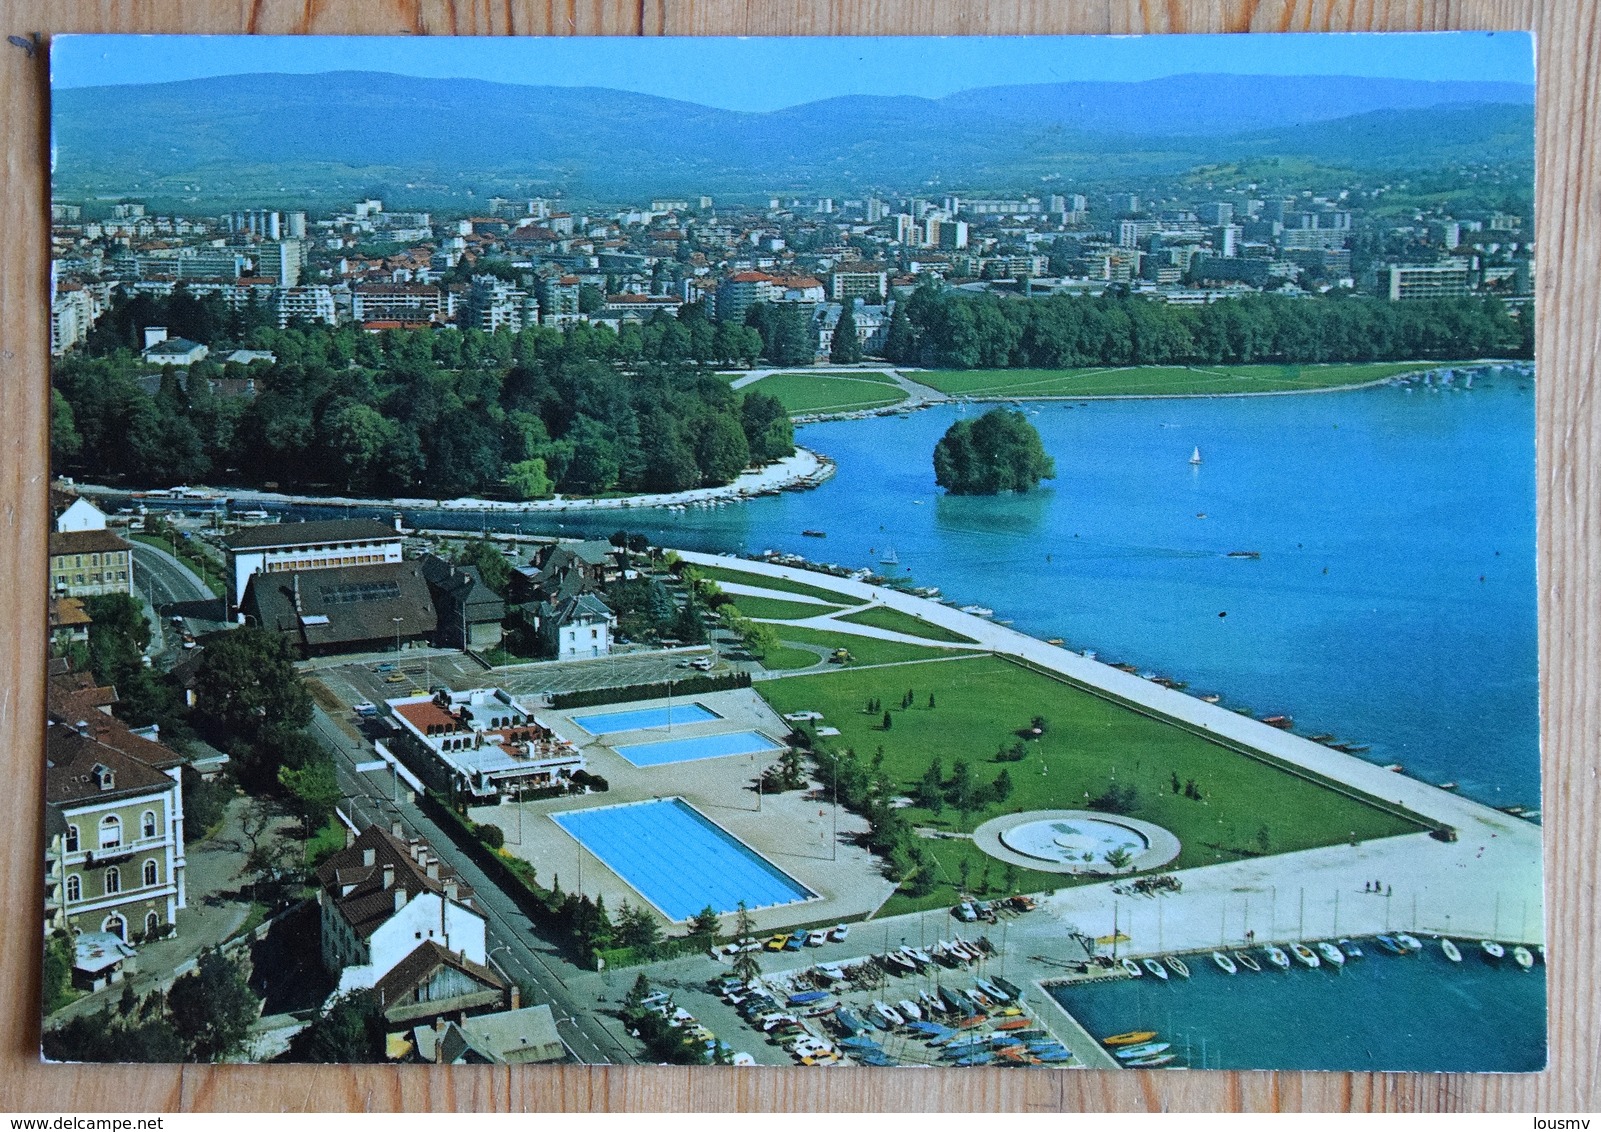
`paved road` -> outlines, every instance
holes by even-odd
[[[549,1004],[554,1012],[562,1038],[581,1062],[595,1064],[634,1062],[636,1044],[622,1035],[620,1024],[594,1015],[594,993],[600,977],[568,962],[553,943],[535,934],[532,923],[500,889],[414,804],[396,798],[393,778],[381,772],[357,772],[354,765],[377,758],[369,743],[350,734],[318,707],[310,729],[335,755],[336,769],[346,809],[360,825],[400,823],[409,835],[422,838],[475,889],[477,904],[486,917],[489,955],[493,962],[527,989],[524,1005]]]
[[[226,627],[222,605],[195,573],[169,553],[151,545],[136,541],[132,543],[136,585],[158,614],[160,652],[177,652],[180,641],[169,618],[183,616],[187,629],[195,633],[209,632]]]

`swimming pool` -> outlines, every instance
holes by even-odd
[[[640,767],[781,750],[781,746],[754,730],[734,733],[725,733],[614,747],[618,754],[631,763]]]
[[[668,706],[575,716],[572,721],[593,735],[602,735],[626,731],[715,721],[723,717],[697,702],[687,702]]]
[[[672,921],[686,921],[709,905],[719,913],[735,912],[742,900],[749,910],[815,899],[815,894],[678,797],[552,814],[553,820]]]

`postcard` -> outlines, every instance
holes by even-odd
[[[45,786],[43,1056],[53,1060],[1522,1071],[1546,1064],[1535,553],[1533,47],[1524,33],[1004,39],[371,39],[66,36],[52,44],[50,673]]]

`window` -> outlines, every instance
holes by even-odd
[[[149,859],[144,862],[143,869],[143,884],[147,887],[155,886],[159,880],[159,872],[157,863],[154,859]]]
[[[145,930],[147,935],[153,935],[159,930],[161,923],[159,915],[156,912],[152,911],[147,914],[145,921]]]
[[[68,902],[75,902],[81,900],[81,879],[76,873],[66,877],[65,890],[65,897]]]
[[[98,553],[90,555],[90,565],[97,568],[100,564],[100,557]]]
[[[80,835],[79,828],[75,825],[68,825],[64,837],[64,852],[73,853],[78,852],[80,847]]]
[[[158,834],[156,815],[154,811],[147,810],[143,814],[141,820],[141,836],[146,839],[155,838]]]
[[[114,866],[105,870],[103,891],[107,894],[120,893],[120,870]]]
[[[101,821],[99,827],[99,847],[103,849],[119,847],[121,843],[121,820],[115,815],[107,815]]]

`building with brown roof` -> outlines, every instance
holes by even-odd
[[[375,986],[424,943],[430,941],[464,961],[487,967],[485,919],[475,906],[473,890],[420,839],[404,839],[398,831],[368,826],[347,848],[330,856],[317,871],[322,956],[325,968],[340,975],[337,995]]]
[[[105,529],[53,531],[48,536],[51,594],[57,597],[84,597],[110,593],[133,593],[132,546],[112,531]]]
[[[304,571],[402,561],[403,540],[399,531],[375,520],[359,519],[274,524],[241,528],[225,539],[232,583],[229,599],[235,609],[242,603],[248,582],[253,574]]]
[[[154,937],[175,925],[177,911],[186,906],[184,822],[179,754],[139,735],[108,713],[116,693],[78,674],[50,680],[46,750],[45,928],[110,933],[125,941]]]
[[[445,948],[434,940],[425,940],[373,985],[373,991],[388,1023],[396,1028],[453,1016],[458,1017],[515,1008],[518,1004],[516,987],[489,966],[475,962]]]
[[[437,630],[437,616],[421,563],[414,560],[372,565],[278,573],[259,573],[250,577],[240,609],[246,621],[283,635],[300,654],[307,657],[394,649],[410,642],[429,641]]]

